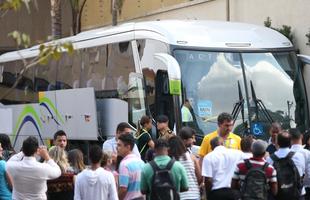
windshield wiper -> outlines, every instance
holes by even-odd
[[[242,120],[242,124],[244,125],[245,129],[245,133],[248,132],[248,126],[246,122],[245,123],[244,110],[244,100],[240,85],[240,83],[241,82],[237,81],[238,85],[238,91],[239,97],[239,101],[234,105],[233,110],[231,114],[233,118],[233,120],[234,124],[237,119],[240,112],[241,112]]]
[[[256,120],[259,121],[259,109],[261,110],[263,114],[271,125],[274,121],[268,111],[261,99],[258,99],[256,96],[255,90],[253,84],[251,80],[250,82],[252,97],[252,98],[255,104],[255,108]]]

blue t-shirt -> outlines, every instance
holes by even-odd
[[[12,198],[12,194],[10,190],[9,189],[6,177],[6,162],[4,160],[0,160],[0,200],[11,200]]]

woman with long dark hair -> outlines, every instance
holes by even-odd
[[[15,152],[11,144],[11,142],[9,136],[5,134],[0,134],[0,142],[2,146],[3,151],[2,154],[2,158],[3,160],[8,161],[8,160],[11,156],[15,154]]]
[[[191,155],[187,150],[181,138],[174,136],[169,139],[169,156],[180,162],[184,167],[186,171],[188,180],[189,190],[185,192],[181,192],[180,195],[180,199],[189,200],[195,200],[200,199],[200,190],[199,186],[202,179],[200,173],[201,175],[199,164],[197,159],[195,159],[194,155]]]

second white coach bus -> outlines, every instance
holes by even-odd
[[[177,130],[185,124],[196,129],[198,139],[217,128],[217,115],[222,112],[232,113],[235,121],[234,133],[243,134],[252,134],[267,139],[269,125],[276,120],[285,128],[296,127],[303,131],[309,128],[309,104],[303,76],[303,64],[299,61],[292,43],[285,37],[276,31],[263,27],[249,24],[213,21],[173,21],[160,21],[129,23],[113,27],[101,28],[84,32],[72,37],[64,38],[56,42],[71,41],[75,50],[73,56],[64,52],[60,60],[52,60],[46,65],[35,66],[26,72],[16,88],[7,96],[1,100],[2,108],[11,109],[12,115],[12,130],[9,134],[16,145],[23,136],[39,133],[42,140],[51,139],[53,132],[59,129],[66,129],[70,139],[81,140],[95,140],[99,137],[105,138],[113,136],[116,122],[126,120],[135,127],[139,118],[143,115],[150,115],[155,120],[158,115],[165,114],[170,118],[169,127]],[[23,65],[22,59],[29,60],[38,55],[39,51],[37,46],[17,52],[10,52],[0,56],[0,92],[2,93],[13,85]],[[90,96],[82,91],[75,95],[72,91],[79,88],[90,88]],[[79,127],[95,119],[91,129]],[[82,114],[74,111],[86,107]],[[71,97],[59,97],[71,92]],[[186,99],[189,103],[183,106]],[[67,109],[72,106],[71,113]]]

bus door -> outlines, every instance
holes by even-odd
[[[171,56],[167,54],[163,53],[154,53],[155,63],[155,67],[161,70],[157,70],[156,74],[155,85],[155,115],[158,116],[163,114],[169,116],[169,128],[173,130],[180,128],[180,109],[179,100],[181,93],[181,83],[180,81],[181,77],[180,72],[180,68],[176,60]]]

